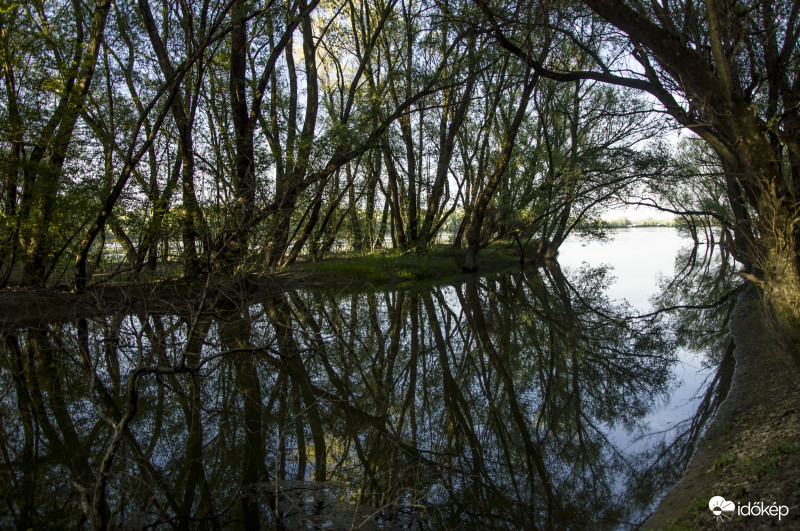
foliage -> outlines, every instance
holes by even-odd
[[[749,277],[761,285],[784,323],[797,323],[800,304],[796,193],[800,151],[796,139],[797,12],[788,0],[775,5],[752,2],[752,17],[729,16],[740,9],[734,1],[700,6],[679,17],[680,3],[669,2],[663,13],[640,0],[625,0],[617,13],[610,0],[490,4],[482,0],[444,4],[428,0],[271,2],[265,6],[244,0],[221,3],[62,3],[49,0],[29,5],[6,3],[0,11],[0,176],[1,182],[0,285],[72,282],[81,290],[102,270],[104,245],[123,246],[128,268],[137,274],[171,257],[179,258],[186,277],[284,267],[307,255],[317,260],[336,252],[344,240],[356,251],[392,248],[423,253],[441,240],[468,248],[463,267],[473,269],[479,249],[498,239],[513,239],[526,254],[549,258],[574,230],[601,237],[606,226],[596,222],[611,206],[647,204],[671,213],[696,241],[721,227],[721,239]],[[676,125],[694,132],[697,138],[672,141]]]

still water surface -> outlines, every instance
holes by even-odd
[[[611,300],[624,300],[638,313],[647,313],[655,310],[651,299],[659,293],[663,282],[671,280],[686,258],[681,252],[689,249],[694,244],[690,237],[681,235],[676,229],[664,227],[617,229],[610,231],[611,242],[584,241],[578,238],[572,238],[563,244],[558,257],[560,266],[568,271],[587,266],[597,267],[607,265],[613,278],[604,291]],[[677,361],[673,368],[675,386],[662,407],[654,407],[643,422],[654,432],[668,429],[691,415],[695,411],[699,397],[698,392],[703,390],[704,384],[716,369],[707,363],[708,353],[703,349],[678,348],[675,353]],[[616,433],[617,438],[622,442],[622,434]]]
[[[634,307],[643,311],[651,307],[650,298],[659,291],[658,279],[665,277],[670,277],[674,274],[676,258],[680,250],[690,247],[693,243],[691,239],[681,235],[673,228],[662,227],[646,228],[617,229],[609,231],[611,242],[584,241],[578,238],[571,238],[562,245],[558,257],[559,264],[564,268],[574,268],[586,263],[595,267],[605,264],[611,266],[614,280],[608,287],[605,294],[612,299],[625,299]]]
[[[208,293],[203,300],[176,302],[174,311],[140,309],[34,326],[4,324],[0,389],[3,504],[0,527],[35,527],[369,529],[529,529],[533,528],[610,529],[636,527],[678,477],[714,407],[717,381],[703,361],[719,358],[719,344],[695,339],[685,319],[662,315],[642,319],[635,315],[651,311],[649,297],[660,293],[654,272],[672,273],[677,250],[688,244],[670,230],[621,232],[611,245],[566,243],[558,264],[486,276],[465,276],[452,283],[413,289],[373,291],[294,291],[255,298],[231,291]],[[704,316],[702,333],[722,326],[714,316]]]

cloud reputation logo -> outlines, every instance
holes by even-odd
[[[722,496],[714,496],[709,501],[709,508],[712,512],[718,521],[723,521],[727,519],[730,519],[736,508],[735,504],[730,501],[726,501]]]

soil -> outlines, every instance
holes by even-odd
[[[736,347],[734,353],[736,364],[731,388],[690,462],[684,477],[663,500],[643,528],[677,530],[700,529],[769,529],[775,527],[800,530],[800,384],[798,368],[790,353],[778,343],[757,295],[749,292],[742,295],[732,316],[731,329]],[[709,509],[709,500],[718,495],[737,505],[733,513],[722,513],[720,521]],[[761,504],[766,508],[776,505],[778,512],[789,512],[784,516],[745,515]]]

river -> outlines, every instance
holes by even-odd
[[[652,305],[681,303],[719,267],[703,252],[688,273],[685,266],[667,291],[657,272],[669,279],[690,244],[669,228],[620,231],[610,244],[566,242],[556,265],[483,276],[467,275],[448,283],[408,289],[291,291],[254,300],[245,293],[216,292],[185,305],[192,311],[138,311],[27,326],[6,326],[3,331],[0,415],[4,467],[0,487],[7,494],[0,517],[1,527],[157,527],[329,529],[466,528],[527,529],[535,527],[614,529],[636,527],[678,478],[716,405],[715,370],[727,338],[719,312],[653,314]]]

